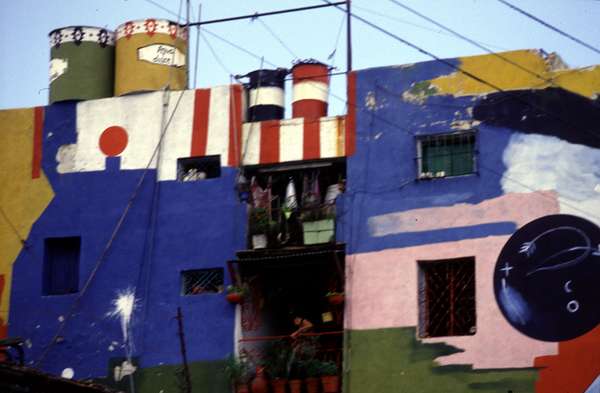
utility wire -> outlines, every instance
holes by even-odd
[[[270,34],[274,39],[278,41],[281,46],[288,51],[289,55],[290,53],[294,59],[298,59],[299,57],[292,51],[290,47],[285,44],[285,43],[262,19],[263,18],[254,18],[256,19],[252,19],[252,21],[257,20]]]
[[[540,106],[523,99],[510,91],[507,91],[475,74],[460,67],[447,60],[443,59],[429,51],[426,50],[410,42],[366,19],[353,13],[349,14],[355,18],[376,30],[406,45],[459,72],[474,80],[491,88],[496,91],[508,94],[517,100],[534,109],[536,109],[560,121],[576,130],[580,129],[568,121],[555,114],[548,111],[544,108]],[[600,136],[591,130],[587,129],[581,129],[581,130],[600,140]],[[346,13],[347,11],[338,6],[334,6],[340,11]],[[328,0],[321,0],[328,4],[332,3]]]
[[[205,28],[204,29],[203,27],[202,32],[206,33],[218,39],[239,50],[256,59],[260,61],[265,61],[263,62],[273,67],[277,67],[277,65],[252,52],[246,49],[241,46],[236,44]]]
[[[0,206],[0,213],[3,217],[8,226],[9,226],[21,243],[24,245],[26,244],[26,239],[23,238],[20,234],[16,227],[9,218],[6,214],[4,210]]]
[[[208,47],[213,56],[217,62],[225,72],[229,75],[234,75],[231,71],[224,63],[220,57],[214,49],[208,40],[202,32],[200,32],[200,37],[201,37]]]
[[[389,0],[389,1],[419,17],[439,27],[453,35],[477,47],[511,65],[539,79],[554,85],[554,80],[545,77],[536,72],[529,69],[502,55],[492,51],[492,50],[472,39],[457,32],[408,6],[397,0]]]
[[[512,4],[505,0],[496,0],[501,3],[518,12],[533,20],[554,31],[575,42],[599,54],[600,54],[600,49],[597,48],[579,39],[564,31],[559,29],[551,24],[546,22],[530,13]]]
[[[364,7],[356,5],[355,3],[352,3],[352,8],[361,10],[361,11],[385,18],[399,23],[405,24],[425,30],[438,34],[446,36],[452,36],[452,34],[415,23],[402,19],[389,15]],[[509,49],[497,45],[480,41],[474,41],[484,45],[506,51]]]
[[[159,3],[153,0],[142,0],[144,1],[155,6],[172,15],[178,18],[180,17],[178,14],[165,7]]]

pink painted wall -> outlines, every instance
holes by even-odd
[[[418,282],[417,261],[474,256],[476,265],[476,301],[477,331],[475,335],[424,339],[425,342],[443,342],[465,350],[460,353],[438,358],[439,364],[472,364],[474,368],[532,367],[535,357],[557,354],[557,344],[533,340],[521,334],[506,322],[496,304],[493,289],[493,270],[498,256],[509,236],[495,236],[483,238],[395,249],[347,256],[347,283],[346,290],[348,295],[346,321],[346,329],[370,329],[418,326]],[[450,214],[462,225],[475,225],[488,222],[513,221],[519,227],[538,217],[559,212],[559,205],[553,192],[520,193],[507,194],[475,205],[458,204]],[[436,217],[450,211],[445,207],[429,209],[426,215],[421,208],[415,214],[420,217]],[[440,217],[440,221],[451,227],[449,217]],[[410,220],[411,211],[403,212],[404,220]]]

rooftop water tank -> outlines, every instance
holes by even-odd
[[[116,32],[115,87],[115,95],[121,95],[138,92],[159,90],[166,87],[172,90],[184,90],[187,86],[187,66],[186,61],[188,40],[186,27],[165,19],[144,19],[146,20],[130,21],[119,26]]]
[[[77,26],[57,28],[49,33],[51,51],[50,49],[49,102],[51,103],[68,100],[82,100],[109,97],[113,95],[114,73],[114,53],[115,37],[113,32],[99,27]]]
[[[327,116],[329,85],[329,75],[330,67],[315,60],[303,60],[297,63],[292,67],[293,85],[292,112],[292,117],[308,117],[315,118]]]
[[[285,78],[289,71],[283,68],[276,69],[267,69],[252,71],[244,76],[249,78],[249,82],[246,86],[248,90],[248,114],[247,118],[249,122],[279,119],[284,118],[284,88]]]

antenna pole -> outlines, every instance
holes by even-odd
[[[352,71],[352,51],[351,28],[351,0],[346,0],[347,25],[347,71],[348,73]]]

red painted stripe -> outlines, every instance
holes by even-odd
[[[357,108],[356,99],[356,72],[352,72],[348,74],[347,89],[348,113],[346,118],[345,137],[345,144],[346,156],[353,155],[355,151],[356,133],[356,112]]]
[[[206,151],[208,135],[210,96],[210,89],[197,89],[195,92],[194,113],[192,131],[191,156],[202,156],[206,155]]]
[[[327,116],[328,103],[323,101],[312,99],[304,99],[292,103],[292,117],[296,118],[303,117],[323,117]]]
[[[43,133],[44,107],[34,107],[34,129],[33,144],[32,167],[32,177],[33,179],[41,177],[42,146]]]
[[[303,159],[307,160],[320,158],[320,117],[304,117],[303,134],[304,132],[303,139]]]
[[[293,84],[308,80],[329,84],[328,66],[319,64],[302,64],[293,67],[292,71],[293,77]]]
[[[229,139],[228,162],[229,166],[238,166],[240,161],[241,153],[242,123],[242,85],[232,85],[230,89],[229,118]]]
[[[259,163],[262,164],[279,162],[280,158],[279,153],[280,124],[279,120],[268,120],[261,122],[260,147]]]

